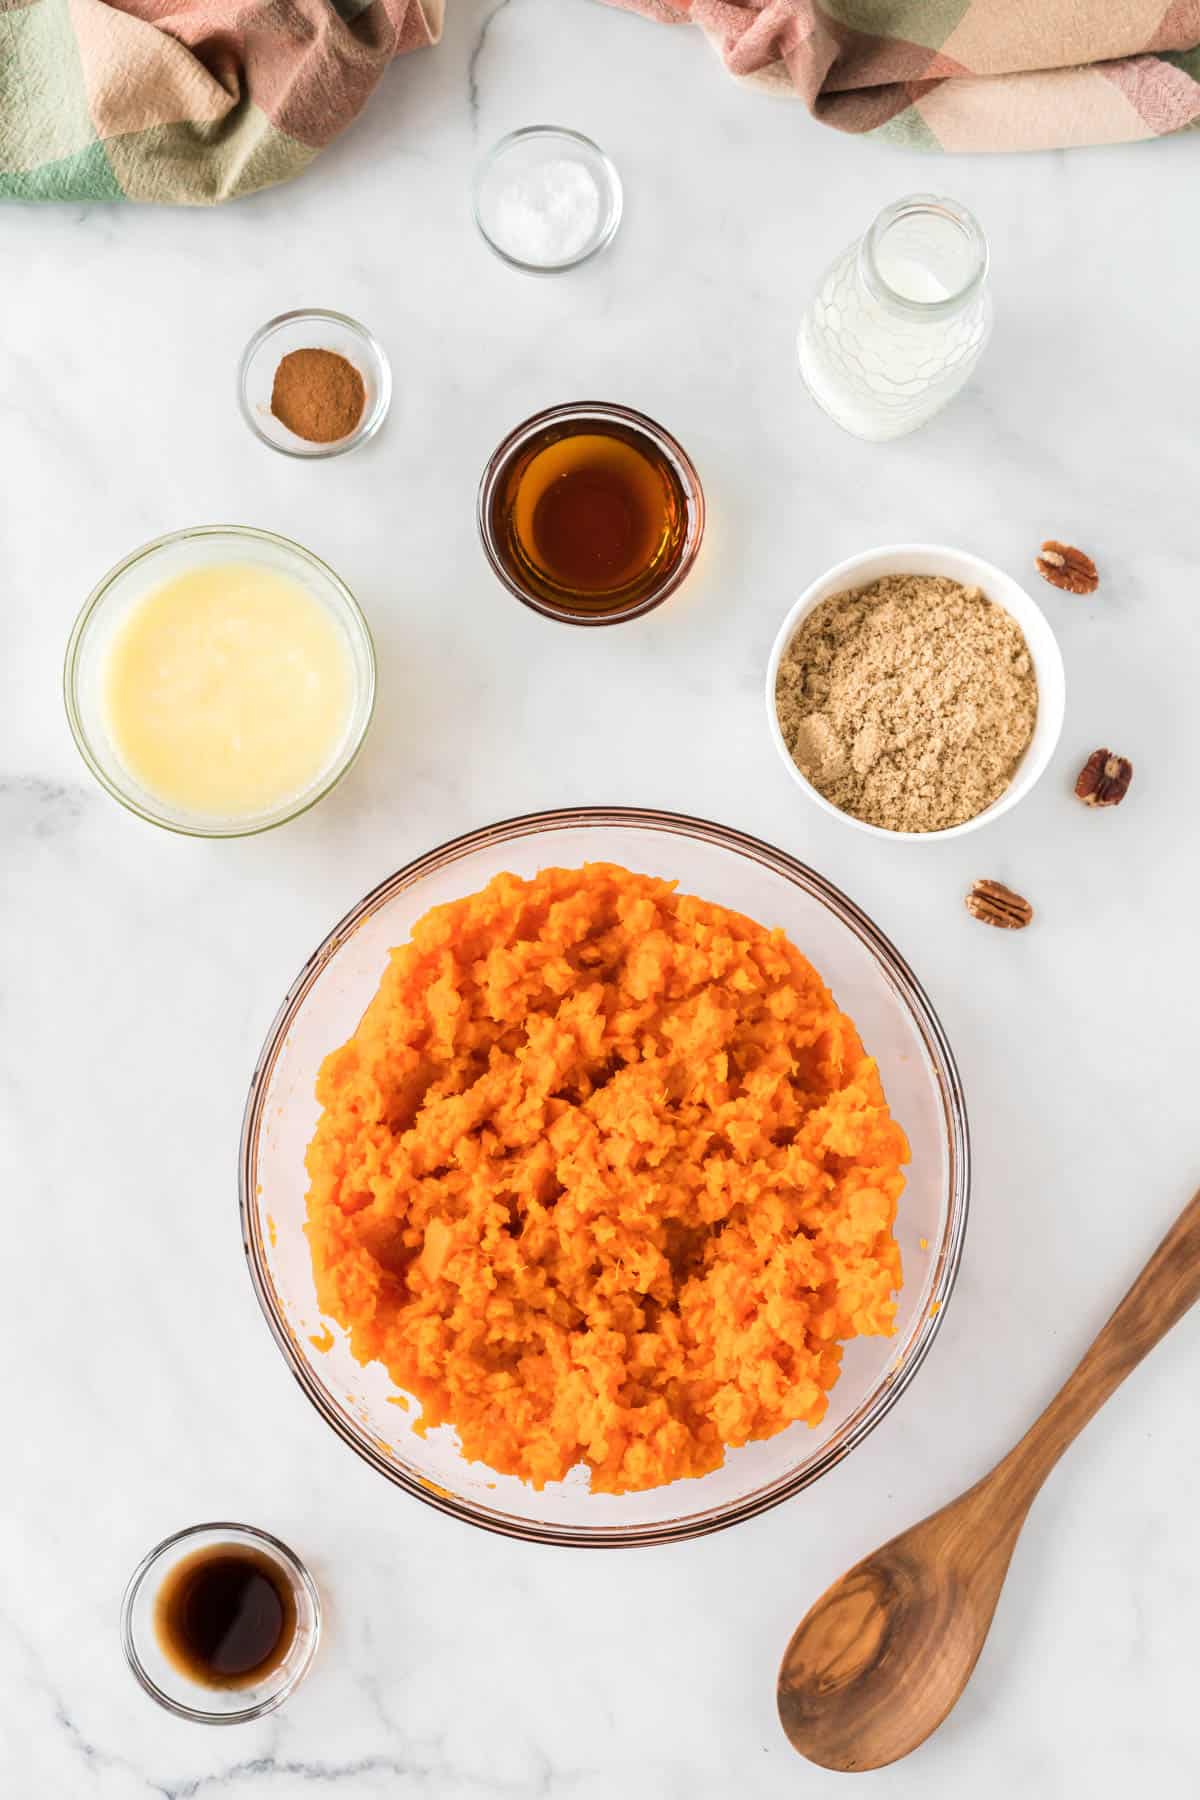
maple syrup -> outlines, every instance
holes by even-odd
[[[203,1548],[180,1560],[166,1576],[155,1600],[155,1631],[164,1653],[179,1671],[205,1687],[227,1689],[256,1685],[277,1669],[287,1656],[297,1633],[297,1605],[286,1571],[262,1551],[227,1542]]]
[[[652,422],[623,408],[567,408],[539,416],[501,447],[485,479],[480,511],[485,543],[502,578],[524,600],[553,616],[600,623],[648,610],[678,582],[696,549],[704,513],[699,486],[685,456]]]

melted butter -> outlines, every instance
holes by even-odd
[[[104,695],[109,730],[118,753],[137,782],[164,803],[184,811],[224,817],[250,817],[299,797],[334,759],[346,731],[353,701],[353,676],[348,650],[336,621],[305,588],[283,574],[260,565],[231,563],[198,567],[169,581],[137,603],[116,633],[109,654]]]

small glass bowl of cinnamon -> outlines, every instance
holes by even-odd
[[[304,309],[281,314],[256,331],[242,355],[238,380],[240,410],[255,436],[278,452],[300,458],[322,458],[341,454],[368,441],[381,427],[391,402],[392,380],[389,361],[380,343],[367,328],[345,314],[321,309]]]

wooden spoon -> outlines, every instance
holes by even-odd
[[[1181,1215],[1062,1389],[1013,1450],[971,1490],[861,1561],[824,1593],[794,1632],[778,1674],[777,1701],[782,1726],[795,1749],[818,1765],[841,1771],[869,1770],[893,1762],[915,1749],[941,1724],[962,1694],[982,1649],[1020,1531],[1033,1500],[1063,1452],[1137,1364],[1200,1297],[1200,1192]]]

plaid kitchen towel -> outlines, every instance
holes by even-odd
[[[202,205],[246,193],[296,174],[357,115],[393,56],[435,42],[440,35],[444,0],[113,0],[0,0],[0,197],[81,201],[130,199]]]
[[[438,41],[445,0],[42,0],[0,0],[0,198],[209,203],[253,191],[296,174],[357,115],[393,55]],[[612,0],[658,20],[699,25],[736,76],[804,98],[817,117],[850,132],[883,134],[908,144],[949,150],[1024,149],[1133,140],[1180,130],[1200,121],[1200,0],[892,0]],[[572,30],[571,11],[559,0],[563,32]]]
[[[733,76],[802,98],[818,119],[848,132],[876,134],[916,147],[958,151],[1038,149],[1141,140],[1192,127],[1200,121],[1200,0],[934,0],[609,0],[664,22],[695,24],[707,35]]]

